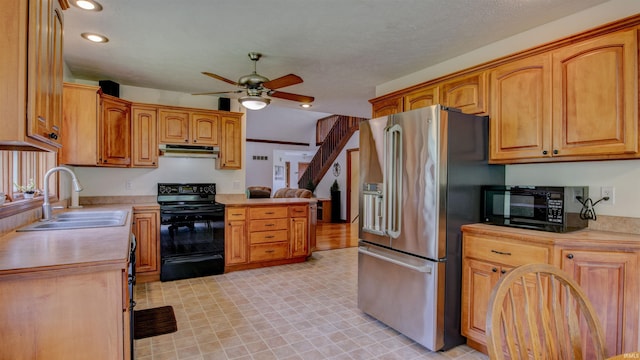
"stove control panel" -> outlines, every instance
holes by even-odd
[[[158,194],[161,195],[216,195],[216,184],[212,183],[179,184],[171,183],[173,184],[162,183],[158,183]]]

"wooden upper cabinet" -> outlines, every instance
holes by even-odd
[[[551,94],[549,90],[551,85],[551,54],[542,54],[506,64],[496,68],[490,73],[490,159],[493,161],[547,157],[551,156]]]
[[[482,71],[473,74],[461,76],[447,81],[440,85],[440,100],[443,105],[459,109],[464,113],[473,114],[487,114],[487,99],[486,72]]]
[[[403,110],[403,96],[397,96],[399,97],[385,99],[372,102],[372,118],[380,117],[402,112]]]
[[[28,133],[31,137],[59,148],[60,144],[62,116],[63,58],[62,46],[63,14],[57,0],[39,0],[29,2],[29,23],[39,24],[29,32],[30,49],[35,49],[34,57],[29,64],[29,98],[33,100],[27,103],[30,108],[28,112]]]
[[[404,104],[403,111],[407,111],[430,106],[434,105],[439,103],[438,89],[437,85],[423,89],[419,89],[411,92],[407,94],[403,97],[403,102]]]
[[[595,156],[604,155],[597,158],[606,158],[606,155],[633,154],[638,153],[638,45],[637,32],[636,28],[613,33],[564,47],[553,52],[553,81],[552,88],[554,108],[553,141],[555,156]]]
[[[98,137],[98,128],[100,112],[100,86],[95,86],[69,83],[65,83],[63,91],[63,132],[64,136],[61,137],[62,148],[58,151],[58,160],[60,164],[83,166],[95,166],[99,164],[98,157],[99,140]]]
[[[220,142],[220,138],[219,131],[220,131],[219,118],[218,114],[204,113],[191,113],[190,117],[191,125],[191,141],[193,144],[213,146],[218,146]]]
[[[158,152],[157,129],[157,107],[142,105],[132,105],[131,111],[132,115],[132,155],[133,153],[132,164],[133,167],[149,167],[153,168],[158,167]]]
[[[187,111],[159,109],[159,142],[163,144],[190,144],[189,131],[189,125],[190,113]]]
[[[203,111],[198,112],[185,109],[161,109],[159,111],[159,142],[162,144],[189,144],[194,145],[217,146],[220,144],[220,132],[219,115],[211,110],[211,112]]]
[[[4,37],[0,41],[0,79],[0,105],[3,115],[0,121],[0,148],[31,150],[43,150],[54,151],[58,149],[63,135],[62,126],[63,49],[62,43],[63,33],[63,8],[68,7],[68,2],[61,0],[35,0],[31,1],[3,1],[0,17]]]
[[[219,169],[241,169],[242,165],[242,138],[241,115],[233,115],[221,115],[221,132],[222,134],[220,143],[221,147],[220,151],[220,155],[216,162],[216,167]]]
[[[102,102],[102,115],[100,121],[101,141],[100,162],[101,166],[113,166],[126,167],[131,164],[131,128],[130,103],[115,97],[103,95]]]

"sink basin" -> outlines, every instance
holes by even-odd
[[[128,211],[87,211],[85,212],[69,212],[60,214],[55,218],[50,221],[42,221],[33,223],[16,230],[18,231],[33,231],[56,230],[94,228],[122,226],[126,223]]]

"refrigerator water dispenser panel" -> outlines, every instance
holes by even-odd
[[[383,184],[379,183],[365,183],[363,191],[363,214],[361,214],[363,221],[362,230],[378,235],[385,235],[384,220],[385,222],[384,209]]]

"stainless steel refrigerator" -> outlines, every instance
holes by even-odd
[[[431,350],[445,350],[465,342],[461,334],[461,224],[480,222],[481,185],[504,184],[504,165],[488,165],[488,118],[466,114],[438,105],[429,107],[365,121],[360,124],[360,206],[358,262],[358,306],[363,311]]]

